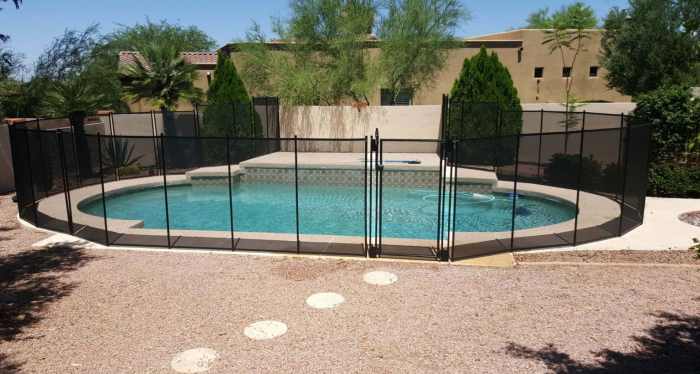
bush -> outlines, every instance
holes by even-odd
[[[603,173],[601,163],[593,159],[593,156],[585,156],[581,158],[582,165],[579,168],[579,160],[580,156],[577,154],[569,154],[557,153],[552,156],[544,171],[545,180],[554,185],[574,188],[578,185],[579,179],[579,169],[582,173],[580,178],[582,189],[591,190],[596,190],[600,184]]]
[[[679,86],[665,87],[637,97],[637,106],[634,112],[633,124],[650,124],[652,132],[650,162],[662,162],[676,160],[683,156],[686,152],[693,150],[697,151],[700,133],[700,100],[693,98],[688,88]]]
[[[204,125],[202,129],[203,136],[212,136],[254,137],[262,135],[262,129],[256,113],[252,110],[251,101],[244,84],[238,74],[235,66],[229,57],[225,54],[220,52],[218,58],[213,80],[208,93],[208,105],[204,113]]]
[[[688,166],[667,163],[665,164],[652,164],[649,171],[649,182],[647,194],[652,196],[667,197],[700,198],[700,168]]]
[[[494,52],[490,56],[482,45],[481,51],[470,59],[465,59],[459,78],[453,84],[450,103],[453,108],[450,118],[448,132],[450,138],[470,138],[501,135],[509,135],[518,134],[522,126],[521,107],[517,91],[508,70],[499,60]],[[498,129],[499,111],[501,116],[501,127]]]

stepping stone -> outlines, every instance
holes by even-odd
[[[339,305],[345,302],[345,300],[343,296],[337,293],[329,292],[320,292],[322,293],[317,293],[310,296],[306,299],[306,304],[313,308],[318,309],[327,309],[334,308]]]
[[[245,328],[244,333],[248,338],[255,340],[263,340],[272,339],[284,335],[287,331],[287,325],[281,322],[272,320],[266,320],[253,323],[249,325]]]
[[[214,362],[218,357],[217,352],[211,349],[205,348],[195,348],[197,349],[192,349],[182,352],[175,356],[171,362],[171,368],[175,371],[181,373],[201,373],[209,370]]]
[[[397,275],[389,272],[383,271],[373,271],[364,274],[363,279],[365,282],[369,284],[382,286],[389,285],[395,283],[398,279]]]

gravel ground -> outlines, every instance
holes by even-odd
[[[514,255],[516,262],[520,263],[543,262],[570,262],[593,263],[628,263],[651,264],[691,264],[700,266],[700,259],[696,251],[692,250],[683,251],[675,250],[641,251],[633,250],[587,251],[559,251],[528,253],[519,253]]]
[[[57,249],[30,250],[30,244],[44,236],[24,229],[3,230],[0,242],[0,323],[0,372],[55,373],[171,373],[170,362],[179,352],[198,347],[211,348],[220,354],[209,373],[260,372],[476,372],[480,373],[609,372],[700,372],[700,289],[700,267],[651,267],[529,266],[501,269],[391,262],[201,254]],[[290,328],[285,335],[271,340],[253,341],[243,335],[244,328],[252,322],[269,319],[283,321]],[[319,310],[305,306],[305,299],[313,293],[326,291],[342,294],[346,301],[335,309]],[[398,275],[398,282],[388,286],[370,286],[362,281],[362,275],[369,270],[386,270]],[[0,200],[3,227],[12,226],[13,208],[6,199]]]

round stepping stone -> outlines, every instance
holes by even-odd
[[[373,271],[364,274],[363,279],[366,283],[374,285],[381,285],[379,286],[389,285],[397,281],[398,279],[397,275],[389,272],[383,271]]]
[[[218,356],[217,352],[211,349],[205,348],[195,348],[197,349],[192,349],[182,352],[175,356],[171,362],[171,368],[175,371],[181,373],[201,373],[209,370],[214,361]]]
[[[320,309],[327,309],[334,308],[345,301],[344,297],[338,293],[328,292],[320,292],[322,293],[317,293],[310,296],[306,299],[306,304],[313,308]]]
[[[272,320],[266,320],[253,323],[247,326],[244,331],[244,334],[251,339],[256,340],[263,340],[275,338],[285,334],[287,331],[287,325],[281,322]]]

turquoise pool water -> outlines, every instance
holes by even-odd
[[[327,186],[308,184],[299,184],[300,230],[301,234],[315,234],[360,236],[364,234],[363,186]],[[234,230],[244,232],[296,233],[295,195],[294,184],[236,183],[233,190]],[[385,186],[383,192],[382,234],[386,237],[430,239],[435,237],[437,229],[437,189],[390,187]],[[230,230],[230,217],[227,185],[177,185],[168,187],[170,229],[213,230]],[[457,195],[456,230],[470,232],[510,231],[511,227],[513,195],[497,193],[481,195],[464,192]],[[107,197],[107,214],[108,218],[140,220],[144,221],[144,228],[166,228],[164,189],[159,187],[132,191]],[[518,195],[516,206],[516,229],[523,229],[559,223],[574,218],[575,210],[571,204],[548,199]],[[102,217],[101,199],[79,206],[82,211]]]

